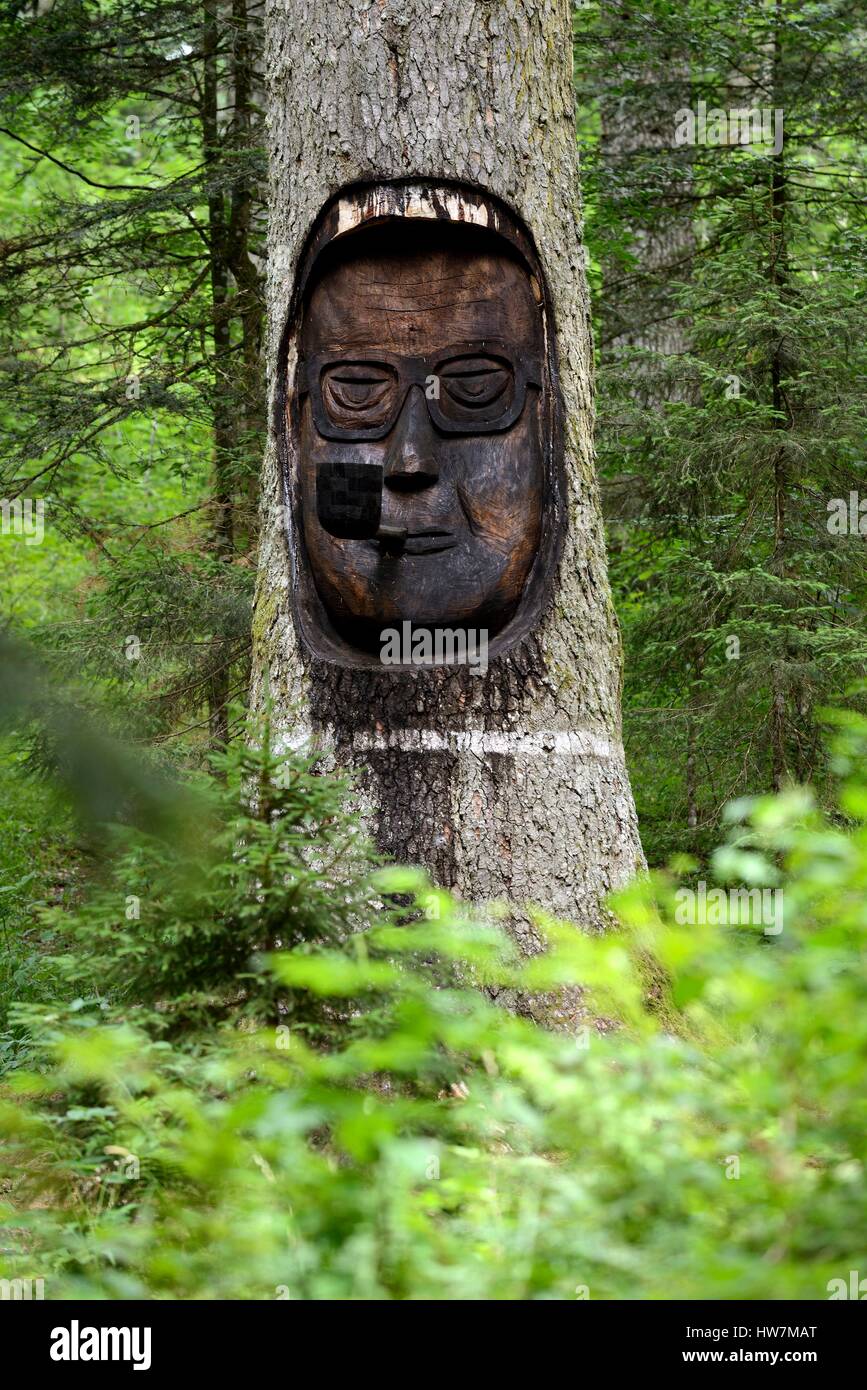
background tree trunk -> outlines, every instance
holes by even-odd
[[[696,249],[690,176],[680,153],[681,178],[666,180],[664,203],[655,198],[642,216],[633,209],[627,214],[633,263],[629,269],[603,264],[603,285],[598,308],[601,326],[600,363],[611,370],[613,384],[620,375],[619,391],[626,390],[640,412],[663,412],[667,402],[696,400],[697,392],[685,361],[690,348],[686,319],[678,312],[677,291],[687,279]],[[613,95],[602,88],[599,153],[610,189],[626,188],[631,193],[654,185],[653,158],[674,146],[675,112],[691,103],[689,68],[679,53],[662,46],[635,74],[635,89],[624,95],[622,76]],[[642,478],[630,471],[602,480],[602,501],[612,547],[624,544],[623,528],[645,520],[648,497]],[[697,759],[701,735],[700,721],[691,713],[687,715],[685,741],[676,734],[669,752],[674,761],[683,745],[686,821],[690,850],[694,850],[699,818]],[[693,641],[688,683],[690,707],[700,704],[701,646]],[[602,0],[601,8],[613,32],[630,22],[621,0]]]
[[[301,647],[291,612],[291,572],[273,433],[265,465],[259,582],[254,625],[253,702],[274,701],[274,724],[295,747],[313,738],[338,766],[357,768],[370,825],[383,853],[428,868],[436,881],[471,901],[505,897],[517,908],[516,932],[528,950],[535,940],[519,905],[532,902],[593,928],[604,921],[599,901],[643,864],[620,738],[620,639],[610,596],[592,450],[591,340],[580,237],[581,215],[573,109],[570,8],[566,0],[505,0],[496,6],[462,0],[271,0],[266,16],[270,188],[268,360],[272,401],[278,348],[300,253],[317,213],[336,192],[359,181],[446,179],[474,185],[506,202],[530,228],[549,286],[556,330],[565,426],[564,452],[570,500],[562,558],[542,620],[533,632],[478,676],[465,667],[403,673],[339,668],[313,658]]]

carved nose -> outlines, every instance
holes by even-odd
[[[395,429],[385,462],[384,483],[393,490],[407,492],[420,491],[436,483],[440,474],[436,458],[436,440],[421,387],[413,386],[410,390]]]

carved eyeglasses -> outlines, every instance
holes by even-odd
[[[541,369],[537,363],[519,360],[507,343],[493,339],[468,341],[421,356],[403,356],[376,349],[320,353],[301,362],[298,379],[299,390],[309,392],[314,423],[319,434],[328,440],[363,441],[382,439],[393,429],[412,386],[422,388],[432,424],[443,434],[464,435],[496,433],[509,429],[522,414],[528,384],[541,388]]]

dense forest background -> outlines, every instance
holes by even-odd
[[[264,416],[263,301],[265,210],[261,4],[243,0],[6,0],[0,13],[0,498],[0,718],[4,728],[0,823],[0,1069],[22,1079],[7,1118],[14,1162],[7,1186],[18,1273],[47,1268],[73,1292],[217,1297],[448,1296],[723,1296],[815,1296],[856,1258],[849,1241],[863,1161],[864,984],[853,955],[864,933],[863,786],[867,500],[865,293],[867,289],[867,26],[860,2],[603,0],[574,7],[574,66],[598,374],[598,453],[613,587],[625,646],[624,735],[648,864],[692,882],[725,871],[744,882],[789,884],[787,942],[682,939],[664,874],[619,904],[628,946],[553,937],[551,960],[526,967],[414,874],[376,868],[341,819],[339,788],[272,757],[266,727],[245,722]],[[465,990],[467,971],[540,989],[572,977],[601,991],[592,1017],[619,1020],[618,1042],[574,1042],[541,1035]],[[731,131],[679,144],[684,111],[779,110],[784,139],[744,145]],[[310,848],[346,868],[351,892],[330,894]],[[284,1252],[280,1211],[303,1205],[291,1260]],[[369,952],[340,953],[349,931],[370,937]],[[242,1051],[277,1029],[269,1061]],[[406,927],[411,897],[437,909]],[[742,1156],[743,1184],[719,1166]],[[666,971],[682,972],[666,1005]],[[684,1209],[696,1227],[678,1242]],[[262,1085],[239,1087],[254,1064]]]
[[[802,780],[827,783],[815,709],[841,695],[865,669],[863,535],[828,531],[829,503],[866,487],[864,458],[865,64],[859,4],[604,4],[575,9],[575,71],[599,376],[599,449],[615,595],[625,641],[625,733],[648,861],[661,865],[674,850],[707,855],[729,798]],[[229,703],[245,695],[256,534],[256,481],[263,451],[262,286],[265,268],[260,5],[177,3],[7,5],[2,31],[2,344],[3,496],[44,502],[45,538],[39,546],[8,535],[1,551],[5,622],[39,642],[47,660],[142,742],[187,759],[226,742]],[[779,151],[751,144],[675,144],[678,110],[779,109],[785,138]]]

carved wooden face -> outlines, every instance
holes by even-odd
[[[371,230],[350,239],[325,261],[306,298],[300,337],[298,416],[301,520],[305,547],[315,587],[334,628],[353,646],[374,651],[383,628],[408,619],[417,627],[476,627],[496,634],[516,611],[539,545],[543,493],[541,312],[528,271],[506,244],[475,228],[406,223],[397,231]]]

